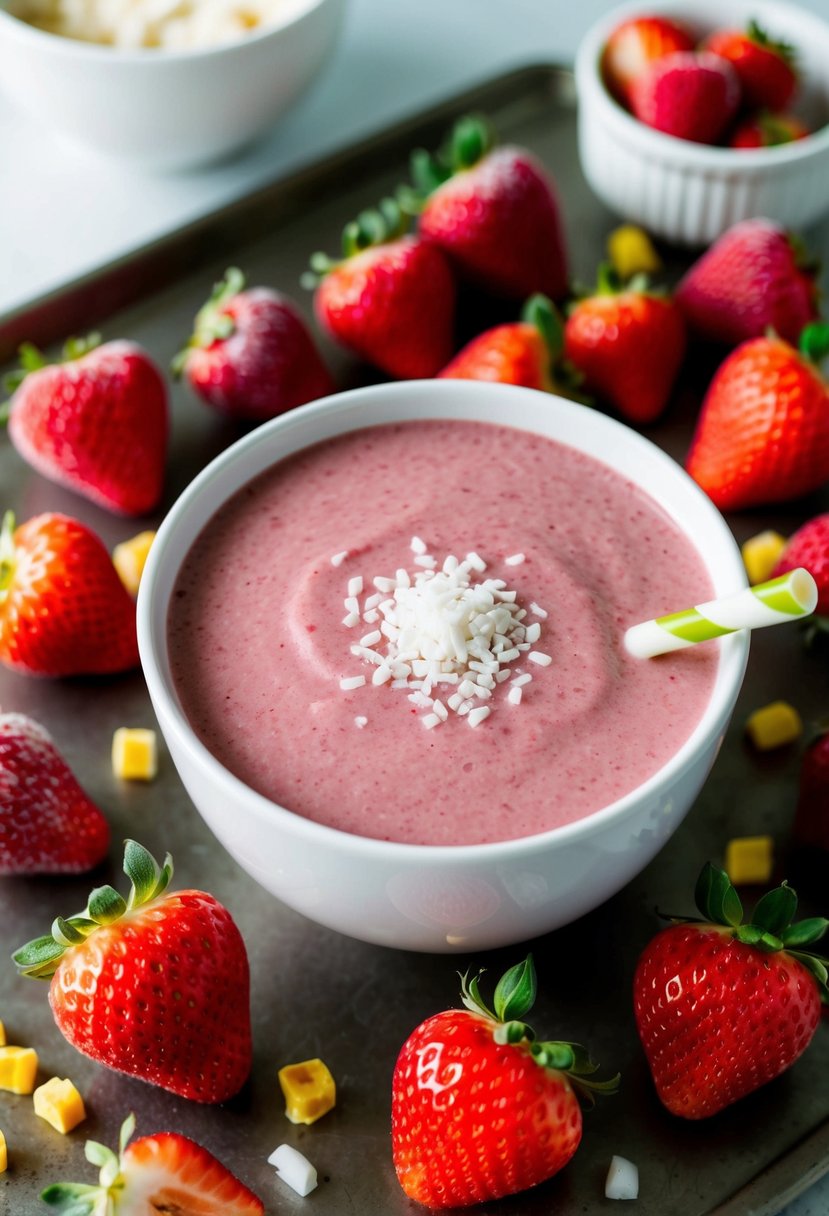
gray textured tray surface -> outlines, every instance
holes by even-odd
[[[178,1128],[212,1149],[264,1198],[268,1212],[382,1216],[414,1211],[395,1181],[389,1151],[389,1085],[397,1050],[418,1020],[457,1001],[456,969],[486,967],[493,977],[522,954],[521,947],[466,958],[403,953],[360,943],[318,927],[280,905],[243,875],[201,823],[163,750],[159,779],[148,787],[115,781],[108,760],[112,731],[119,725],[154,725],[141,674],[104,681],[38,681],[0,673],[0,706],[43,720],[92,796],[107,810],[115,833],[110,863],[94,879],[122,885],[118,841],[133,835],[159,855],[168,847],[176,857],[176,885],[205,887],[230,907],[247,941],[251,961],[255,1062],[251,1080],[236,1100],[221,1108],[204,1108],[99,1067],[72,1051],[52,1024],[45,984],[16,978],[12,964],[0,965],[0,1012],[11,1041],[36,1046],[43,1079],[56,1074],[73,1078],[87,1101],[89,1118],[64,1139],[32,1114],[31,1099],[0,1093],[0,1123],[9,1143],[11,1167],[0,1179],[0,1209],[16,1216],[45,1212],[38,1191],[54,1179],[92,1180],[82,1149],[87,1136],[113,1142],[124,1114],[136,1111],[139,1133]],[[804,1059],[786,1076],[712,1121],[690,1126],[667,1115],[655,1099],[633,1026],[628,989],[635,957],[658,926],[654,907],[689,912],[692,883],[703,860],[720,857],[728,837],[771,830],[783,848],[794,808],[799,747],[757,758],[744,744],[742,725],[749,710],[781,696],[795,703],[808,721],[827,711],[827,651],[807,658],[796,628],[757,633],[733,726],[706,786],[685,823],[651,866],[619,896],[578,923],[533,943],[542,985],[534,1021],[542,1035],[587,1041],[598,1061],[624,1075],[621,1093],[587,1114],[584,1142],[568,1169],[538,1190],[479,1209],[504,1216],[603,1212],[614,1206],[603,1198],[604,1176],[612,1153],[626,1155],[640,1165],[640,1216],[770,1216],[829,1167],[829,1034],[824,1024]],[[509,75],[177,234],[0,322],[0,358],[26,336],[43,341],[98,326],[107,337],[130,336],[144,343],[163,367],[189,333],[193,314],[227,264],[236,262],[257,282],[278,285],[311,311],[297,280],[312,249],[336,250],[341,223],[401,180],[412,144],[435,145],[451,118],[474,107],[486,110],[506,138],[534,148],[558,178],[576,277],[589,282],[613,220],[593,199],[578,170],[571,76],[557,68],[537,67]],[[88,522],[110,545],[159,520],[120,521],[31,473],[0,438],[0,487],[21,520],[44,510],[63,510]],[[54,916],[81,910],[93,881],[0,879],[3,953],[45,930]],[[174,424],[165,509],[208,459],[239,434],[177,387],[173,392]],[[319,1054],[339,1082],[338,1108],[310,1129],[287,1123],[275,1075],[280,1065]],[[691,366],[666,420],[649,434],[679,459],[684,455],[705,366]],[[304,1201],[277,1181],[265,1158],[283,1140],[303,1150],[319,1169],[321,1187]],[[748,512],[730,520],[739,541],[768,525],[790,533],[804,518],[829,505],[825,493],[775,512]],[[325,345],[343,388],[364,374]],[[829,253],[826,231],[811,234],[813,247]]]

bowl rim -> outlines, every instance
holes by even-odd
[[[804,161],[829,150],[829,121],[822,127],[800,140],[768,148],[734,149],[684,140],[650,127],[638,120],[613,98],[603,82],[601,62],[604,45],[612,29],[620,22],[639,15],[654,15],[699,20],[694,0],[657,0],[652,5],[645,0],[627,0],[606,13],[587,30],[578,47],[575,60],[575,79],[581,103],[580,114],[584,117],[584,99],[599,108],[601,118],[620,137],[636,145],[644,155],[661,153],[661,159],[685,166],[729,172],[736,177],[741,169],[748,176],[776,167],[785,167]],[[756,0],[745,7],[762,19],[763,11],[779,12],[782,20],[792,22],[822,35],[829,53],[829,25],[817,14],[782,0]],[[723,24],[729,19],[725,13]]]
[[[11,36],[30,43],[35,48],[39,47],[50,54],[63,55],[82,60],[117,63],[120,67],[129,64],[153,64],[190,62],[208,60],[243,47],[259,45],[303,22],[315,12],[326,7],[343,5],[346,0],[295,0],[287,16],[241,37],[199,47],[182,48],[144,47],[120,47],[85,41],[40,29],[8,10],[9,0],[0,0],[0,33],[5,29]]]
[[[281,822],[292,835],[309,843],[364,857],[403,864],[418,860],[442,867],[519,858],[545,850],[552,843],[572,844],[602,831],[608,823],[636,813],[643,799],[691,768],[704,748],[725,730],[741,686],[749,651],[749,631],[736,632],[718,639],[719,661],[710,699],[693,731],[669,760],[640,785],[612,803],[576,821],[533,835],[486,843],[450,845],[416,844],[356,835],[307,818],[253,790],[216,759],[192,729],[177,700],[168,671],[165,626],[170,594],[162,605],[164,616],[160,623],[156,586],[165,568],[178,526],[198,505],[218,478],[242,463],[253,448],[269,448],[271,437],[311,423],[318,417],[358,411],[378,397],[407,400],[440,389],[440,393],[462,400],[498,395],[508,399],[550,403],[563,418],[591,420],[587,425],[607,429],[608,449],[612,453],[614,437],[630,443],[682,482],[685,494],[690,496],[716,536],[716,546],[735,592],[748,584],[738,544],[718,509],[676,461],[644,435],[605,414],[557,396],[511,385],[459,380],[410,380],[370,385],[329,395],[261,424],[210,461],[183,490],[161,522],[142,576],[137,603],[138,645],[144,677],[164,736],[170,732],[190,763],[207,774],[212,785],[231,802],[242,798],[248,811],[271,826]],[[287,455],[319,441],[314,439],[269,456],[255,473],[249,471],[221,496],[202,520],[193,539],[226,500],[251,479]],[[369,416],[351,426],[329,430],[328,437],[375,424]],[[499,424],[539,433],[535,426],[499,419]],[[415,417],[465,417],[475,421],[475,414],[450,415],[436,411]],[[704,554],[686,532],[707,568],[712,573]],[[630,477],[642,489],[651,494],[643,484]],[[184,555],[174,559],[176,570]]]

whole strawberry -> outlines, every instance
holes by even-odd
[[[40,514],[16,528],[13,514],[7,511],[0,533],[0,662],[24,674],[55,677],[115,673],[138,666],[135,603],[126,590],[102,541],[81,522],[57,513]]]
[[[651,423],[661,415],[668,403],[686,348],[685,324],[681,313],[669,295],[650,290],[645,276],[637,276],[624,285],[608,265],[600,268],[597,289],[571,306],[565,327],[565,357],[581,375],[584,390],[616,409],[626,420],[638,424]]]
[[[649,15],[626,19],[613,30],[608,39],[603,52],[601,66],[605,84],[614,97],[626,106],[630,106],[630,91],[634,80],[643,73],[650,64],[672,53],[693,51],[695,43],[689,31],[679,24],[663,16]]]
[[[245,288],[244,274],[232,267],[196,316],[194,332],[186,348],[173,361],[173,372],[182,374],[201,400],[222,413],[255,421],[265,420],[334,391],[333,381],[296,306],[286,296],[265,287]]]
[[[797,88],[798,78],[793,48],[786,43],[773,41],[756,21],[751,21],[746,30],[724,29],[715,31],[704,42],[705,49],[729,62],[737,74],[746,107],[782,112],[791,101]]]
[[[418,149],[410,159],[414,189],[400,192],[405,206],[418,214],[418,230],[423,238],[442,248],[464,280],[497,296],[522,301],[537,292],[556,300],[567,294],[567,258],[559,206],[554,184],[539,161],[526,149],[510,146],[494,147],[493,134],[484,120],[469,115],[457,122],[446,148],[435,156]]]
[[[40,474],[119,514],[137,517],[156,508],[162,494],[169,426],[167,390],[163,378],[145,351],[136,343],[117,340],[98,345],[96,334],[84,341],[71,341],[65,346],[63,362],[49,365],[32,345],[21,347],[22,371],[9,379],[17,387],[7,408],[9,435],[20,455]]]
[[[85,1145],[85,1158],[100,1168],[98,1185],[66,1183],[52,1184],[42,1192],[41,1199],[58,1213],[70,1216],[147,1216],[157,1213],[174,1213],[178,1216],[264,1216],[264,1204],[205,1148],[177,1132],[160,1132],[131,1141],[136,1119],[130,1114],[121,1127],[118,1154],[93,1140]]]
[[[251,1059],[248,961],[244,942],[228,910],[211,895],[200,890],[167,891],[174,870],[169,855],[161,869],[146,849],[127,840],[123,868],[132,885],[126,901],[109,885],[93,890],[83,914],[55,920],[51,934],[27,943],[12,955],[20,974],[51,980],[49,998],[55,1022],[66,1039],[83,1054],[104,1065],[201,1103],[220,1103],[237,1093],[250,1073]]]
[[[494,993],[494,1013],[481,999],[477,978],[462,981],[463,1010],[444,1011],[429,1018],[414,1030],[402,1048],[395,1066],[392,1088],[392,1144],[395,1169],[406,1196],[431,1208],[461,1207],[516,1193],[549,1179],[569,1162],[581,1141],[582,1117],[576,1091],[613,1091],[619,1078],[601,1084],[588,1079],[595,1069],[583,1048],[570,1043],[538,1042],[522,1020],[535,1000],[536,980],[531,956],[504,974]]]
[[[393,200],[384,200],[379,210],[364,212],[343,231],[343,258],[337,262],[318,252],[311,259],[312,273],[303,277],[304,285],[315,288],[314,307],[319,324],[355,355],[394,377],[404,379],[433,377],[452,353],[456,290],[454,278],[444,254],[434,245],[405,232],[406,220]]]
[[[829,513],[824,513],[812,518],[802,525],[789,539],[772,572],[772,577],[776,577],[798,567],[804,567],[813,575],[818,587],[817,613],[829,617]]]
[[[807,125],[798,117],[792,114],[763,111],[755,115],[746,118],[733,129],[728,141],[729,147],[747,149],[779,146],[805,138],[811,133]]]
[[[735,72],[726,60],[707,52],[677,52],[656,61],[635,79],[631,85],[630,98],[632,112],[642,122],[655,129],[680,139],[709,144],[717,143],[736,114],[740,101],[740,85]]]
[[[21,713],[0,714],[0,875],[80,873],[93,868],[106,857],[110,836],[107,820],[81,787],[48,733],[39,723]]]
[[[793,344],[797,342],[804,327],[818,316],[817,264],[809,255],[802,243],[774,221],[764,218],[755,218],[740,222],[728,229],[687,271],[676,289],[676,299],[690,327],[697,335],[710,341],[734,346],[743,341],[764,335],[770,328]]]
[[[829,922],[818,917],[792,924],[797,905],[796,893],[785,884],[764,896],[756,905],[751,923],[745,925],[740,901],[725,873],[708,863],[697,882],[696,901],[704,922],[680,921],[659,932],[646,947],[638,962],[632,987],[637,1028],[660,1100],[671,1113],[692,1120],[707,1118],[772,1080],[791,1066],[807,1048],[820,1021],[821,999],[828,999],[825,964],[809,949],[825,932]]]
[[[685,468],[721,510],[735,510],[793,499],[817,489],[829,478],[829,390],[815,363],[829,353],[829,326],[814,322],[803,331],[799,350],[774,336],[754,339],[735,348],[716,372],[705,396]]]

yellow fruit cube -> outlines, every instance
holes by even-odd
[[[746,731],[755,748],[762,751],[769,750],[793,742],[803,733],[803,723],[796,709],[785,701],[776,701],[754,711],[746,721]]]
[[[312,1124],[335,1106],[336,1098],[336,1087],[332,1075],[322,1060],[317,1058],[283,1067],[278,1074],[279,1081],[286,1103],[286,1115],[292,1123]]]
[[[158,770],[156,733],[153,729],[121,727],[114,732],[112,747],[112,765],[115,776],[127,780],[138,780],[149,781],[155,778]]]
[[[130,539],[115,546],[112,555],[113,562],[121,580],[129,593],[133,596],[137,595],[141,577],[151,545],[155,538],[156,533],[150,530],[142,532]]]
[[[770,836],[736,838],[728,842],[725,853],[725,869],[732,884],[763,884],[768,882],[771,877],[773,865],[773,842]]]
[[[35,1114],[42,1118],[58,1131],[65,1135],[87,1117],[81,1095],[70,1080],[54,1077],[34,1090],[33,1101]]]
[[[34,1049],[15,1046],[1,1046],[0,1051],[0,1089],[17,1094],[30,1094],[34,1091],[38,1064],[38,1057]]]
[[[787,542],[785,537],[773,530],[766,530],[750,538],[744,542],[741,548],[742,555],[749,582],[753,585],[767,581],[771,576],[774,568]]]
[[[8,1165],[7,1144],[2,1130],[0,1130],[0,1173],[6,1172]]]
[[[652,274],[662,269],[662,262],[648,234],[642,229],[634,225],[628,224],[617,228],[610,233],[607,242],[608,257],[613,268],[624,281],[639,273]]]

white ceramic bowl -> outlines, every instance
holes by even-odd
[[[611,210],[671,242],[693,246],[708,244],[739,220],[764,215],[793,230],[805,229],[829,209],[829,25],[812,13],[776,0],[638,0],[614,9],[593,26],[580,45],[576,63],[579,150],[583,171],[594,191]],[[654,13],[678,20],[701,37],[717,28],[744,28],[753,18],[771,35],[795,46],[801,71],[804,109],[819,130],[803,140],[772,148],[739,150],[703,145],[671,137],[638,121],[612,98],[601,79],[601,56],[609,34],[621,21],[637,15]]]
[[[675,830],[695,798],[716,755],[741,684],[748,652],[747,635],[737,633],[722,639],[717,676],[710,703],[691,737],[659,772],[633,792],[582,821],[525,839],[470,846],[416,846],[354,836],[310,821],[267,800],[227,771],[196,737],[181,710],[171,678],[166,637],[168,606],[180,564],[201,529],[231,495],[278,459],[325,438],[372,424],[430,417],[471,418],[521,427],[564,442],[606,462],[646,490],[700,547],[717,594],[727,594],[746,585],[739,548],[720,514],[676,462],[639,434],[599,412],[533,390],[466,381],[434,380],[385,384],[338,394],[286,414],[260,427],[219,456],[188,487],[163,521],[143,575],[138,604],[139,647],[148,688],[164,738],[183,782],[200,813],[226,849],[252,877],[281,900],[312,919],[360,939],[413,950],[452,951],[490,948],[522,941],[572,921],[615,893],[645,866]]]
[[[89,150],[150,170],[177,170],[216,161],[264,135],[319,73],[337,43],[345,0],[300,0],[289,8],[284,23],[263,28],[238,41],[208,48],[177,51],[151,48],[131,50],[86,43],[39,30],[9,13],[0,0],[0,87],[15,104],[57,135]]]

